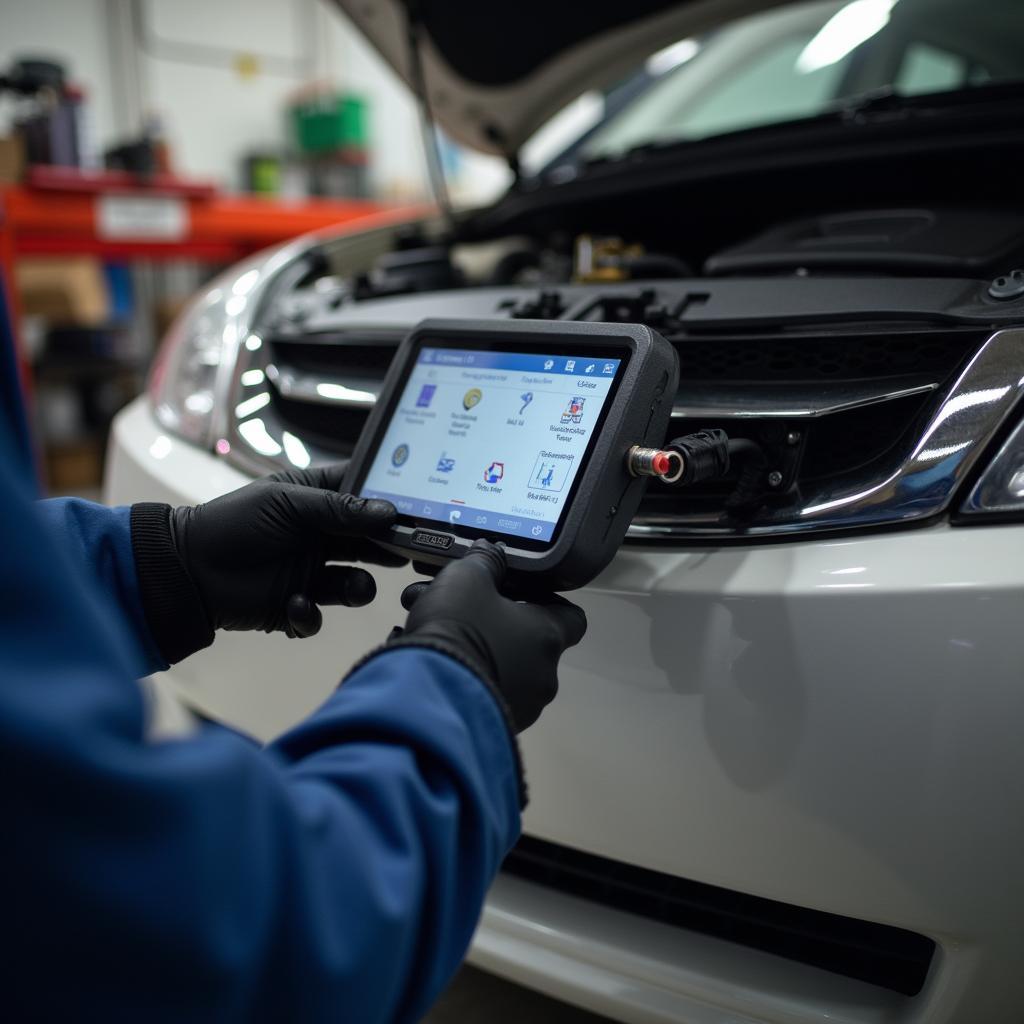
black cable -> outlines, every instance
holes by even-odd
[[[665,446],[665,451],[674,452],[682,459],[683,469],[679,477],[667,484],[674,487],[683,487],[709,480],[725,478],[734,463],[738,468],[737,484],[724,503],[725,515],[736,516],[752,509],[764,493],[767,459],[761,446],[752,440],[743,438],[731,439],[725,431],[720,429],[707,429],[674,439]]]
[[[749,439],[729,439],[728,444],[730,457],[739,460],[740,467],[736,486],[725,502],[726,514],[736,514],[746,509],[750,510],[763,494],[767,464],[766,456],[759,445]]]
[[[688,486],[707,480],[723,477],[728,473],[730,464],[729,439],[725,431],[718,429],[708,429],[674,439],[665,446],[667,451],[676,452],[683,460],[683,472],[673,484],[678,487]]]

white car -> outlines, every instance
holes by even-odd
[[[709,1023],[1018,1022],[1024,1014],[1024,276],[1021,170],[1024,153],[1024,9],[1009,0],[882,0],[584,5],[425,3],[411,33],[402,2],[339,2],[407,81],[425,80],[433,114],[456,140],[514,158],[529,135],[576,95],[607,83],[598,114],[546,167],[527,169],[496,205],[454,218],[306,238],[232,268],[200,295],[167,336],[149,390],[116,420],[105,488],[108,501],[202,502],[273,468],[344,458],[353,447],[398,340],[426,316],[646,321],[678,346],[682,368],[672,436],[710,425],[756,442],[766,459],[741,477],[686,492],[652,488],[616,561],[578,597],[589,615],[588,637],[564,659],[559,697],[522,741],[531,795],[523,838],[493,888],[469,959],[488,970],[621,1021]],[[380,598],[366,609],[333,611],[315,640],[228,634],[163,680],[189,707],[267,738],[299,719],[330,692],[348,665],[398,622],[408,571],[379,571]]]

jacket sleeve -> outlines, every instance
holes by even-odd
[[[111,508],[78,498],[54,498],[37,502],[38,513],[48,528],[51,543],[61,547],[81,575],[87,577],[113,601],[126,628],[131,634],[136,655],[133,674],[138,677],[169,668],[145,619],[131,537],[131,509],[126,506]]]
[[[498,705],[474,675],[441,654],[413,649],[384,652],[362,665],[318,711],[265,751],[213,725],[188,740],[146,742],[143,700],[131,676],[137,655],[124,640],[123,618],[77,561],[52,548],[28,502],[16,502],[0,461],[0,490],[11,542],[0,549],[0,787],[6,815],[0,862],[6,935],[4,1004],[14,1019],[75,1019],[87,1006],[90,1018],[111,1021],[417,1021],[457,968],[473,933],[487,888],[519,830],[518,760]]]

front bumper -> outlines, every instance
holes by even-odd
[[[628,1021],[933,1021],[996,1022],[1017,1020],[1024,996],[1020,918],[1024,897],[1018,853],[1024,839],[1024,751],[1018,725],[1024,718],[1024,528],[939,526],[871,536],[719,548],[627,547],[595,585],[578,595],[591,620],[588,638],[564,660],[559,698],[522,740],[532,797],[525,821],[529,834],[628,863],[788,903],[901,927],[935,938],[939,949],[922,994],[907,998],[720,940],[707,939],[505,877],[496,884],[471,955],[478,963],[567,999]],[[381,597],[368,609],[330,612],[321,636],[297,646],[281,637],[222,635],[213,647],[174,669],[170,680],[190,703],[265,738],[293,723],[327,695],[350,663],[399,619],[398,595],[409,572],[380,573]],[[141,399],[116,421],[108,469],[107,500],[196,502],[239,485],[248,479],[205,452],[164,436]]]

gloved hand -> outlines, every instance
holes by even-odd
[[[500,592],[507,572],[503,548],[479,539],[464,557],[446,566],[432,582],[410,584],[401,601],[410,611],[404,631],[389,642],[389,646],[423,646],[440,650],[466,665],[494,689],[508,713],[513,730],[518,733],[535,722],[546,705],[555,697],[558,687],[557,666],[563,652],[583,639],[587,625],[584,610],[553,593],[527,602],[513,600]]]
[[[328,561],[365,561],[387,566],[399,566],[407,561],[378,547],[366,538],[384,533],[395,520],[396,510],[390,502],[358,498],[338,492],[345,466],[284,472],[261,479],[202,505],[171,508],[161,505],[135,505],[132,510],[133,545],[147,618],[166,660],[173,662],[212,642],[214,629],[282,631],[292,638],[315,635],[322,623],[320,604],[358,607],[370,603],[377,592],[374,578],[362,568],[324,564]]]

